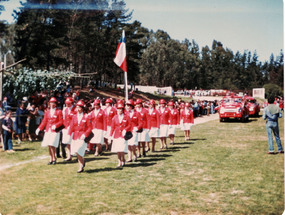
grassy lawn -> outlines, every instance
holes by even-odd
[[[179,214],[272,214],[281,215],[284,209],[284,158],[282,154],[266,155],[268,148],[265,122],[260,118],[253,118],[249,123],[231,122],[221,123],[217,120],[194,126],[191,132],[191,141],[184,142],[183,134],[179,129],[176,139],[177,144],[164,151],[153,153],[135,163],[128,164],[121,170],[116,169],[117,161],[116,156],[110,153],[95,158],[91,155],[86,156],[87,161],[85,172],[81,174],[76,173],[78,167],[77,163],[64,164],[61,158],[56,166],[47,166],[48,159],[13,167],[1,172],[0,177],[1,184],[0,193],[0,211],[3,215],[10,214],[169,214],[174,215]],[[27,143],[15,148],[19,152],[11,154],[0,153],[1,164],[20,161],[48,153],[46,148],[40,148],[40,143]],[[284,146],[284,126],[282,118],[280,123],[281,139]]]

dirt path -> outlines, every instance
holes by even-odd
[[[0,167],[0,171],[2,171],[4,170],[12,167],[37,161],[49,158],[50,157],[46,155],[42,155],[29,160],[19,162],[15,163],[11,163],[2,165]],[[215,120],[219,118],[219,115],[217,113],[209,116],[206,116],[195,118],[195,122],[194,125],[199,124],[205,123],[210,121]]]

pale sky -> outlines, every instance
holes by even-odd
[[[201,49],[203,47],[207,45],[211,48],[212,43],[214,39],[223,43],[224,47],[231,49],[234,53],[238,50],[242,53],[246,50],[253,52],[256,50],[261,62],[268,61],[272,52],[275,57],[280,54],[280,50],[284,48],[283,41],[283,0],[174,0],[125,0],[127,6],[130,10],[134,10],[132,21],[137,20],[141,22],[144,27],[155,31],[159,29],[166,31],[172,38],[182,41],[186,38],[190,40],[194,39]],[[4,19],[12,23],[12,18],[11,14],[13,10],[20,6],[19,0],[10,0],[4,3],[6,10],[0,17],[0,21]]]

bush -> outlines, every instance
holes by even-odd
[[[57,86],[60,82],[64,82],[68,80],[74,73],[63,71],[65,72],[59,71],[43,71],[39,70],[35,71],[31,69],[22,68],[13,71],[12,73],[4,73],[3,82],[3,95],[6,95],[8,92],[15,100],[21,99],[25,96],[30,96],[33,92],[45,90],[49,91],[51,90],[55,90]]]
[[[276,97],[281,96],[283,97],[283,92],[282,90],[278,85],[274,84],[267,84],[263,86],[265,89],[265,98],[270,98],[268,97],[272,96]]]

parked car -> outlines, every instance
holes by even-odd
[[[219,110],[219,114],[220,122],[227,121],[225,120],[232,119],[238,119],[242,121],[243,122],[248,121],[249,117],[249,111],[248,107],[246,103],[248,103],[242,98],[244,97],[236,96],[226,96],[221,100],[221,104]]]
[[[259,116],[260,109],[260,105],[259,104],[256,100],[255,98],[248,96],[246,97],[245,98],[246,102],[247,100],[247,104],[249,108],[249,115],[252,116]]]

